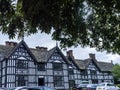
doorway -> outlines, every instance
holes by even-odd
[[[44,78],[43,77],[39,77],[38,80],[38,86],[44,86],[45,85],[44,80]]]

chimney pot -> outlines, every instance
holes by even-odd
[[[95,60],[96,58],[95,59],[95,54],[90,53],[89,56],[90,58]]]
[[[12,42],[6,41],[5,44],[6,42],[6,46],[12,46],[12,47],[17,45],[17,42]]]
[[[74,58],[73,54],[73,50],[69,50],[68,52],[67,50],[67,56],[69,56],[73,58]]]
[[[40,47],[38,46],[36,46],[36,49],[40,49]]]
[[[10,42],[10,46],[14,47],[15,46],[18,44],[15,42]]]
[[[39,50],[43,51],[47,51],[47,47],[42,47],[36,46],[36,49]]]
[[[111,60],[112,65],[113,64],[113,60]]]
[[[6,46],[10,46],[10,42],[8,41],[6,41],[5,44]]]
[[[67,51],[67,56],[73,56],[73,52],[74,51],[71,50]]]
[[[47,51],[47,47],[44,47],[44,51]]]

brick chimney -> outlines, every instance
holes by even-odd
[[[113,64],[113,60],[111,60],[111,64]]]
[[[74,50],[70,50],[66,52],[67,54],[67,56],[69,56],[73,58],[74,60],[73,51]]]
[[[9,41],[6,41],[5,44],[6,46],[10,46],[10,45]]]
[[[44,47],[36,46],[36,49],[42,51],[47,51],[47,47]]]
[[[15,42],[10,42],[10,46],[14,47],[15,46],[18,44]]]
[[[10,46],[13,47],[17,45],[17,42],[11,42],[7,41],[5,42],[6,46]]]
[[[95,60],[96,59],[95,54],[90,53],[89,56],[91,59]]]

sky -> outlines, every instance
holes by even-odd
[[[105,52],[98,52],[94,49],[96,48],[90,48],[88,47],[82,48],[79,46],[76,48],[72,47],[67,49],[67,51],[69,50],[73,50],[73,54],[76,60],[77,59],[85,59],[89,58],[89,53],[91,53],[95,54],[97,60],[103,62],[111,62],[111,59],[115,65],[115,63],[116,63],[120,64],[120,55],[116,54],[110,54],[109,52],[109,54],[104,51]],[[50,35],[44,34],[45,33],[40,34],[42,33],[38,33],[33,35],[32,35],[24,38],[24,40],[30,49],[31,48],[35,48],[36,46],[47,47],[48,49],[49,50],[56,46],[56,41],[53,41]],[[0,32],[0,45],[5,45],[5,41],[13,41],[18,43],[22,40],[18,40],[17,38],[13,39],[9,39],[8,36],[9,35],[1,34]],[[66,55],[66,51],[63,51],[62,49],[63,54]],[[59,47],[59,42],[58,45]]]

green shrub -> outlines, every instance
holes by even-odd
[[[120,84],[116,84],[116,87],[117,85],[120,89]]]

